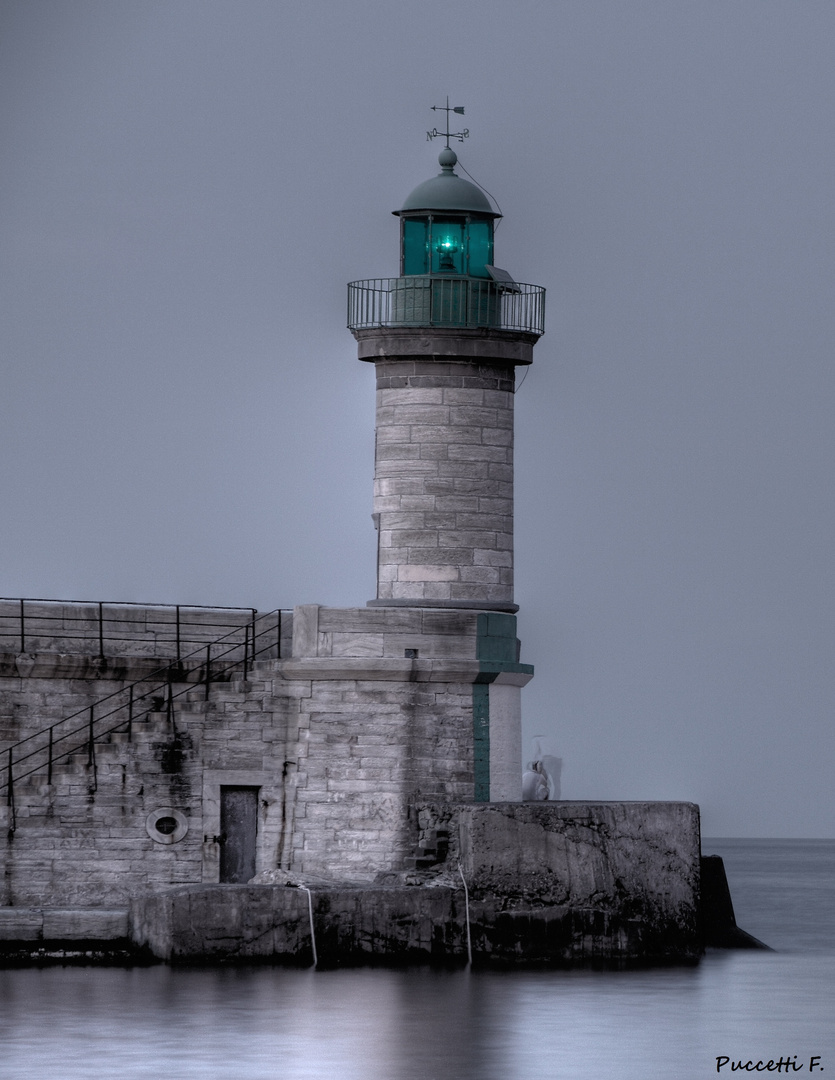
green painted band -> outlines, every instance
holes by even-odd
[[[485,683],[475,682],[472,687],[473,703],[473,732],[474,742],[473,746],[474,766],[474,801],[479,802],[488,802],[490,798],[490,750],[489,727],[489,686]]]

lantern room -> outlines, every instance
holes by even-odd
[[[493,263],[493,242],[494,220],[502,215],[493,209],[483,191],[454,172],[458,156],[447,146],[439,156],[441,173],[416,187],[407,198],[400,210],[393,212],[401,219],[401,276],[433,275],[490,278],[489,269]]]

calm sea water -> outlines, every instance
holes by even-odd
[[[724,857],[739,925],[775,948],[775,952],[711,952],[697,968],[636,972],[506,972],[350,970],[319,972],[268,968],[176,971],[162,966],[130,969],[57,967],[0,971],[0,1077],[10,1080],[198,1080],[507,1080],[592,1078],[596,1080],[700,1080],[716,1075],[716,1057],[725,1055],[733,1061],[794,1059],[793,1076],[807,1077],[811,1057],[835,1080],[835,841],[705,840],[704,850]],[[732,1075],[728,1064],[719,1075]]]

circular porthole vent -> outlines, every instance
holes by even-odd
[[[188,831],[188,821],[183,813],[171,807],[162,807],[149,814],[146,820],[146,830],[150,838],[159,844],[175,844],[184,838]]]

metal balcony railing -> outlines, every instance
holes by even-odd
[[[59,652],[67,654],[118,657],[140,656],[177,659],[194,648],[229,634],[229,640],[243,644],[247,627],[256,617],[256,609],[174,605],[153,605],[124,602],[111,603],[19,598],[0,598],[0,652],[19,653]]]
[[[394,278],[377,278],[350,282],[348,288],[348,329],[359,330],[386,327],[435,327],[473,329],[492,329],[521,332],[539,336],[544,333],[545,288],[521,283],[507,283],[477,278],[423,275]]]
[[[175,702],[183,699],[199,685],[204,686],[204,699],[209,701],[211,685],[241,676],[245,680],[257,660],[281,658],[282,615],[281,608],[261,615],[251,608],[251,619],[243,626],[244,638],[240,641],[239,626],[183,655],[178,654],[177,661],[149,672],[139,679],[93,701],[4,749],[0,782],[0,792],[5,791],[8,834],[12,835],[16,828],[15,783],[40,773],[48,786],[52,784],[54,767],[75,754],[86,754],[91,794],[97,787],[96,747],[112,734],[121,731],[131,742],[134,722],[144,720],[152,712],[166,711],[172,736],[176,735]]]

